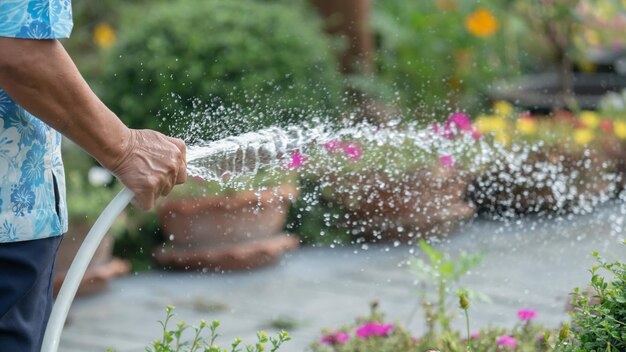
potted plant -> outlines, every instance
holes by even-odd
[[[234,270],[249,269],[273,263],[284,251],[297,248],[300,242],[295,235],[283,233],[289,206],[299,196],[295,176],[288,171],[275,170],[233,178],[223,185],[216,181],[211,182],[196,178],[177,188],[156,208],[166,243],[155,249],[155,259],[162,265],[178,268]]]
[[[566,111],[559,111],[550,117],[544,117],[517,112],[508,103],[498,102],[495,107],[493,115],[483,115],[477,119],[476,126],[490,144],[492,152],[489,160],[470,188],[470,197],[481,210],[508,216],[520,213],[546,212],[589,211],[597,204],[611,198],[616,190],[616,164],[608,157],[603,148],[604,139],[598,137],[605,133],[606,125],[595,112],[585,111],[574,114]]]
[[[462,113],[451,114],[445,125],[426,128],[431,132],[419,134],[417,126],[410,124],[380,133],[373,131],[327,142],[317,153],[311,156],[309,178],[317,178],[323,197],[341,205],[343,214],[341,226],[348,228],[351,234],[370,241],[398,240],[411,243],[416,238],[450,233],[458,224],[474,216],[474,208],[465,199],[469,176],[470,148],[463,148],[474,144],[473,130],[468,116]],[[370,133],[370,137],[357,136]]]
[[[57,254],[55,266],[54,292],[57,293],[74,258],[92,225],[107,205],[121,188],[119,184],[115,182],[113,176],[104,169],[97,166],[94,160],[69,141],[64,141],[63,155],[65,160],[68,216],[69,227],[61,243]],[[84,275],[78,290],[78,294],[88,294],[98,292],[104,289],[111,278],[127,273],[130,269],[128,262],[112,257],[115,236],[125,230],[125,217],[123,213],[113,225],[97,249]]]

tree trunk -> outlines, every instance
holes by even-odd
[[[558,56],[559,62],[559,73],[560,87],[561,91],[560,93],[561,101],[558,107],[567,108],[569,107],[574,108],[578,108],[575,106],[570,106],[575,103],[574,82],[573,65],[572,61],[568,54],[563,50],[559,50]]]
[[[356,73],[371,73],[373,70],[373,40],[372,33],[369,22],[370,10],[370,0],[310,0],[313,5],[317,8],[323,16],[327,18],[326,31],[331,34],[344,37],[347,41],[345,50],[341,54],[339,59],[341,63],[342,71],[349,74]]]

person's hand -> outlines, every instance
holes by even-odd
[[[184,141],[176,138],[169,137],[152,130],[130,130],[130,138],[125,150],[116,163],[109,169],[119,180],[135,194],[132,204],[144,210],[152,208],[157,198],[168,194],[176,184],[180,184],[186,182],[186,147]]]

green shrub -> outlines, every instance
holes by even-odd
[[[195,128],[194,137],[210,139],[274,124],[282,124],[298,121],[309,115],[307,111],[326,111],[337,107],[341,103],[342,87],[331,43],[321,30],[320,21],[302,6],[244,0],[232,1],[206,0],[181,0],[140,7],[128,12],[120,25],[117,44],[108,52],[106,70],[102,87],[106,103],[134,128],[155,128],[167,132],[177,132],[170,127],[177,124],[187,125],[176,119],[197,114],[196,118],[215,119]]]
[[[591,267],[591,285],[593,294],[582,293],[579,289],[575,289],[573,298],[574,308],[572,315],[572,336],[574,341],[566,351],[582,352],[587,351],[626,351],[626,263],[615,262],[608,263],[601,259],[598,254],[593,253],[599,265]],[[600,269],[606,271],[611,277],[605,278],[599,274]]]

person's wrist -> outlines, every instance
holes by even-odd
[[[125,127],[115,134],[115,138],[110,139],[111,142],[103,149],[103,155],[102,160],[98,159],[102,166],[106,168],[114,174],[129,156],[134,148],[136,140],[135,131],[124,126]]]

